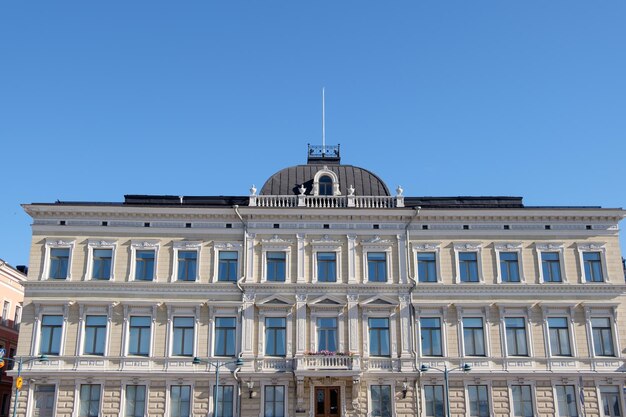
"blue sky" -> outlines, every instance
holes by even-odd
[[[626,206],[624,190],[626,133],[626,1],[609,0],[598,2],[570,0],[480,1],[255,1],[6,1],[0,7],[0,143],[2,147],[2,192],[0,200],[0,257],[13,265],[28,263],[30,220],[18,204],[62,200],[121,201],[124,194],[245,195],[252,183],[260,187],[267,177],[282,167],[305,162],[306,143],[321,143],[321,87],[326,86],[327,143],[342,143],[343,162],[370,168],[394,188],[401,183],[407,195],[520,195],[528,205],[577,205]]]

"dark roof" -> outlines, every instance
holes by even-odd
[[[439,208],[441,209],[445,208],[525,208],[521,197],[497,196],[482,196],[478,197],[472,196],[458,196],[454,197],[405,197],[405,207]]]
[[[261,195],[295,195],[299,194],[298,189],[303,183],[307,190],[305,194],[309,195],[312,189],[314,175],[325,166],[327,169],[337,173],[341,195],[346,195],[348,187],[352,185],[355,190],[354,194],[358,196],[389,196],[390,194],[386,184],[376,175],[366,169],[351,165],[313,164],[306,165],[299,165],[285,168],[272,175],[265,183],[260,192]]]

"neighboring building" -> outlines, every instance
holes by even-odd
[[[33,235],[19,352],[27,360],[45,353],[49,361],[32,361],[24,365],[25,382],[18,407],[19,416],[212,416],[215,375],[212,366],[194,364],[193,358],[228,361],[240,356],[245,364],[234,372],[234,362],[221,369],[217,415],[253,417],[442,416],[446,407],[443,374],[431,368],[471,366],[471,371],[450,373],[450,407],[453,416],[624,416],[626,292],[617,233],[624,210],[593,207],[527,207],[519,197],[405,197],[399,187],[394,197],[381,179],[368,170],[340,163],[339,147],[309,147],[308,163],[280,170],[247,197],[126,196],[123,203],[62,202],[24,205],[33,222]]]
[[[7,264],[4,260],[0,259],[0,312],[1,316],[0,321],[0,349],[4,349],[6,358],[14,358],[17,349],[22,307],[24,292],[23,284],[26,280],[26,275],[21,271]],[[4,366],[0,370],[0,417],[8,416],[12,393],[13,378],[7,375],[7,371],[13,370],[13,362],[6,360]]]

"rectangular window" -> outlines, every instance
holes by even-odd
[[[264,395],[264,417],[285,417],[285,386],[265,386]]]
[[[80,390],[80,396],[79,417],[98,417],[99,415],[101,390],[101,386],[98,384],[82,384]]]
[[[459,252],[459,258],[460,278],[461,282],[478,282],[479,280],[477,254],[476,252]]]
[[[93,249],[93,256],[92,279],[107,280],[111,278],[112,260],[112,249]]]
[[[180,251],[179,249],[178,254],[177,277],[178,281],[195,281],[196,279],[197,258],[198,252],[196,251]]]
[[[127,385],[125,393],[125,417],[142,417],[146,414],[145,410],[146,400],[146,386],[142,385]]]
[[[572,385],[556,385],[556,392],[558,407],[558,417],[578,417],[577,402],[575,391],[575,387]]]
[[[49,279],[66,279],[68,275],[68,269],[70,250],[69,248],[50,248],[50,258]]]
[[[8,301],[4,301],[3,305],[2,314],[2,324],[6,326],[8,322],[9,311],[10,307],[10,302]]]
[[[173,345],[172,354],[176,356],[193,356],[194,346],[194,323],[195,319],[192,317],[175,317],[173,321]]]
[[[528,356],[528,354],[525,319],[521,317],[507,317],[505,319],[507,352],[509,356]]]
[[[148,281],[152,281],[154,278],[155,251],[151,250],[137,250],[135,254],[136,259],[135,270],[135,280]]]
[[[611,323],[609,318],[592,318],[591,321],[593,340],[594,351],[596,356],[615,356]]]
[[[531,386],[527,385],[514,385],[511,387],[513,398],[513,415],[517,417],[534,417],[533,407],[533,403],[531,391]]]
[[[555,356],[572,356],[567,318],[561,317],[551,317],[547,319],[548,324],[551,354]]]
[[[369,282],[387,282],[387,271],[386,252],[367,252],[368,278]]]
[[[603,386],[600,388],[603,417],[607,417],[622,416],[620,400],[619,388],[615,386]]]
[[[219,254],[218,277],[218,281],[229,282],[234,282],[237,280],[238,258],[238,252],[234,251],[220,251]]]
[[[64,320],[62,315],[42,315],[41,327],[40,354],[51,355],[59,355],[61,344],[62,329]]]
[[[500,262],[501,280],[503,282],[520,282],[518,254],[517,252],[500,252],[500,256],[499,258]]]
[[[390,343],[389,322],[389,318],[368,318],[369,330],[369,352],[371,356],[390,356]]]
[[[271,356],[286,356],[286,318],[271,317],[265,318],[265,354]]]
[[[147,316],[133,316],[130,318],[129,337],[129,343],[128,352],[130,355],[149,356],[151,340],[151,317]]]
[[[224,386],[220,385],[217,394],[217,406],[216,410],[215,417],[233,417],[233,394],[234,390],[232,385],[226,385]],[[215,392],[215,386],[214,389]]]
[[[422,355],[427,356],[443,356],[442,347],[441,319],[437,318],[422,317],[420,320],[421,344],[422,348]]]
[[[462,322],[463,324],[463,331],[465,355],[472,356],[485,356],[484,331],[482,318],[477,318],[463,318]]]
[[[286,252],[266,252],[266,267],[267,281],[282,282],[286,280]]]
[[[318,318],[317,323],[318,352],[322,351],[337,352],[337,318]]]
[[[583,257],[585,276],[586,282],[604,282],[601,258],[601,252],[584,252]]]
[[[437,282],[436,259],[436,252],[425,252],[417,254],[418,272],[418,276],[419,282]]]
[[[15,329],[17,329],[19,331],[21,320],[22,311],[22,307],[20,305],[16,305],[15,309],[14,324],[13,322]]]
[[[439,385],[424,385],[425,409],[425,417],[444,417],[444,399],[443,386]]]
[[[541,252],[543,279],[544,282],[562,282],[559,252]]]
[[[235,356],[236,326],[236,318],[232,317],[217,317],[215,320],[215,356],[227,356],[231,357]]]
[[[85,331],[84,354],[95,355],[104,355],[106,340],[107,316],[101,315],[87,315],[85,322]]]
[[[373,385],[370,387],[371,407],[371,417],[392,417],[391,392],[391,385]]]
[[[490,417],[488,394],[488,387],[485,385],[468,385],[469,409],[469,417]]]
[[[336,282],[336,252],[317,252],[317,277],[319,282]]]
[[[187,385],[172,385],[170,388],[170,417],[191,417],[191,386]]]

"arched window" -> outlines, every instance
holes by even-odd
[[[333,195],[333,185],[332,180],[329,176],[325,175],[319,178],[319,191],[318,195],[331,196]]]

